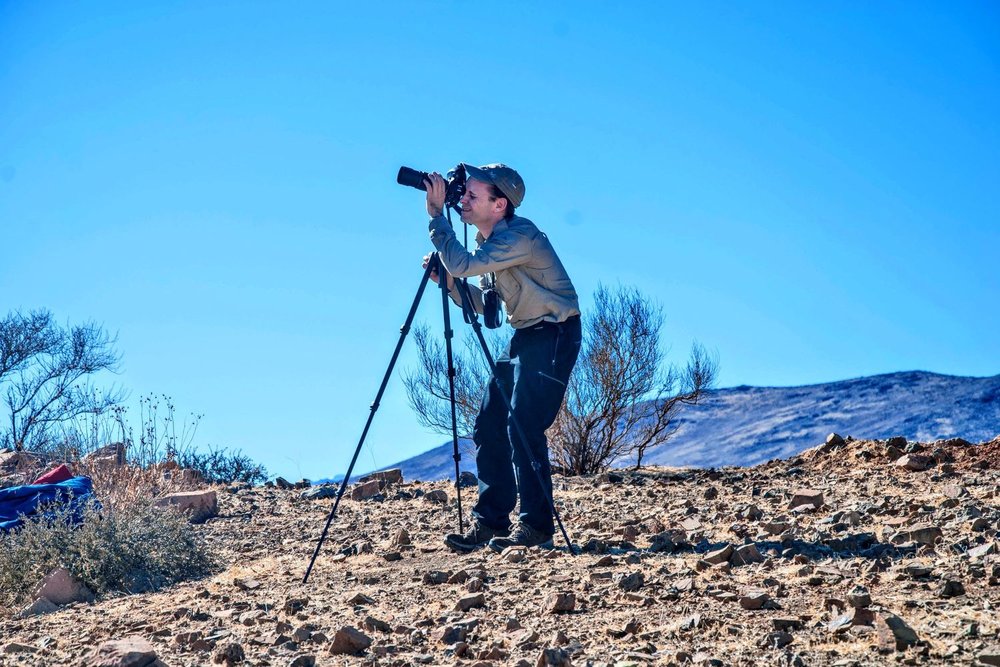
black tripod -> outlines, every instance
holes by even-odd
[[[370,413],[321,535],[304,576],[303,583],[307,582],[350,479],[352,472],[389,380],[431,274],[436,272],[442,297],[445,342],[451,407],[451,416],[455,466],[455,479],[459,524],[459,532],[464,532],[459,465],[461,458],[458,446],[455,393],[455,373],[452,345],[453,331],[451,327],[448,281],[448,274],[438,254],[434,253],[430,258],[405,321],[400,330],[400,336],[374,401],[370,407]],[[491,381],[496,383],[519,436],[518,440],[530,462],[538,483],[542,489],[546,488],[542,478],[540,464],[531,453],[521,426],[513,415],[511,399],[499,384],[495,362],[491,354],[475,309],[472,304],[467,285],[462,280],[456,280],[461,298],[465,320],[472,325],[491,371]],[[546,494],[550,508],[564,538],[570,553],[577,555],[562,523],[551,493]]]

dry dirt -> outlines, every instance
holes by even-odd
[[[403,481],[371,500],[344,499],[307,585],[301,580],[333,500],[305,500],[299,490],[219,488],[219,515],[200,527],[220,558],[219,574],[152,594],[108,598],[25,619],[0,615],[0,665],[89,665],[92,648],[112,638],[135,637],[147,640],[166,665],[539,665],[743,665],[1000,664],[1000,495],[1000,439],[975,446],[959,441],[924,444],[857,440],[820,446],[791,459],[745,469],[620,471],[588,478],[556,478],[556,498],[567,530],[582,554],[570,555],[558,534],[555,549],[457,555],[444,548],[440,536],[457,528],[454,484]],[[461,490],[464,508],[474,504],[475,488]],[[330,651],[351,646],[369,645],[355,656]],[[427,498],[433,490],[447,492],[447,503]],[[929,468],[917,472],[900,465],[908,452],[913,466]]]

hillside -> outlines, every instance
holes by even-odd
[[[959,436],[973,442],[985,441],[1000,433],[1000,375],[983,378],[950,376],[918,371],[910,371],[800,387],[737,387],[711,391],[701,405],[681,409],[678,421],[680,429],[668,443],[648,451],[645,463],[670,466],[716,467],[726,465],[753,465],[774,458],[788,457],[824,441],[828,433],[859,434],[875,438],[901,436],[913,440],[928,441]],[[410,478],[428,480],[454,478],[451,442],[396,464]],[[463,455],[462,468],[475,472],[474,456]],[[626,467],[630,460],[618,463]]]
[[[594,666],[685,665],[1000,665],[1000,496],[1000,440],[973,447],[966,442],[835,441],[793,457],[749,468],[697,469],[660,468],[580,478],[556,478],[556,499],[571,539],[584,552],[572,557],[560,538],[554,550],[525,549],[457,555],[444,548],[440,536],[456,527],[456,502],[449,482],[395,482],[368,500],[345,499],[308,584],[301,580],[332,500],[308,500],[295,489],[219,487],[219,514],[197,528],[218,554],[217,574],[150,593],[72,603],[46,615],[16,618],[13,610],[0,610],[0,665],[34,666],[63,665],[278,665],[296,667],[336,665]],[[111,657],[109,644],[100,660],[95,647],[124,638],[141,651],[128,660]],[[467,508],[475,499],[474,488],[462,493]]]

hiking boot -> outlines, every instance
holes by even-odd
[[[446,535],[444,539],[445,544],[454,550],[463,553],[467,553],[485,545],[494,538],[507,536],[509,529],[495,529],[484,525],[473,519],[471,526],[467,532],[463,534],[454,533]]]
[[[489,541],[488,545],[493,551],[500,552],[511,546],[536,547],[551,549],[553,546],[552,535],[539,531],[524,523],[519,523],[508,536],[495,537]]]

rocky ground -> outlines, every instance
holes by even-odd
[[[0,613],[0,665],[153,664],[340,665],[743,665],[1000,664],[1000,437],[988,443],[842,440],[838,437],[799,456],[750,468],[620,471],[588,478],[556,478],[556,496],[565,526],[582,554],[571,556],[557,535],[557,549],[453,554],[442,545],[441,536],[457,527],[454,485],[408,481],[389,484],[369,499],[344,499],[307,585],[301,580],[333,500],[303,498],[301,489],[219,488],[219,514],[199,527],[220,556],[219,574],[154,593],[74,603],[46,615],[17,618],[15,609]],[[138,652],[126,663],[108,646],[100,659],[96,648],[109,640],[129,640]],[[475,501],[474,486],[461,493],[466,509]],[[378,480],[357,495],[378,491]]]

